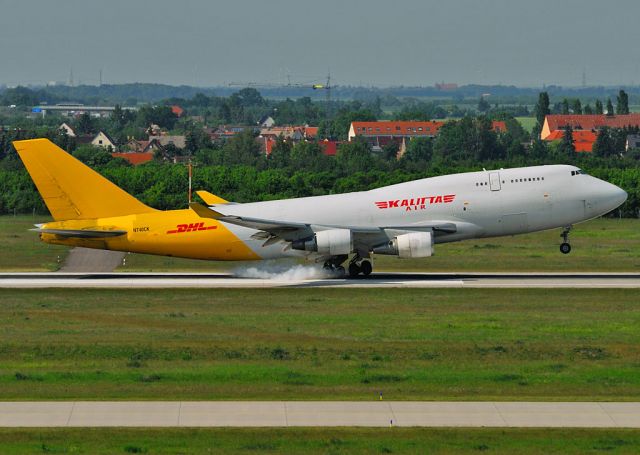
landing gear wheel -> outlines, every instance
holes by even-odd
[[[372,265],[370,261],[366,260],[363,260],[360,266],[361,272],[364,276],[369,276],[372,272]]]
[[[359,266],[354,262],[353,262],[349,264],[348,268],[348,272],[350,277],[353,278],[357,277],[361,272],[362,270],[360,266]]]
[[[336,274],[337,274],[342,277],[343,276],[345,275],[345,268],[342,266],[337,266],[335,269]]]
[[[565,254],[569,254],[571,251],[571,246],[570,244],[565,242],[560,245],[560,249],[561,253]]]

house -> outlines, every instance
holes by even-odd
[[[185,148],[186,144],[186,137],[183,135],[160,135],[152,136],[150,135],[148,139],[151,141],[156,140],[158,144],[160,144],[163,148],[169,145],[173,145],[177,148],[181,149]]]
[[[627,151],[630,149],[640,149],[640,135],[638,134],[634,134],[632,135],[627,135],[625,146],[625,151]]]
[[[636,127],[640,127],[640,114],[608,115],[554,115],[546,115],[540,135],[541,140],[546,140],[554,131],[563,130],[569,126],[574,130],[596,131],[604,127],[615,128]]]
[[[258,125],[263,128],[270,128],[274,126],[275,126],[275,121],[271,116],[265,115],[258,120]]]
[[[586,152],[588,153],[593,151],[593,145],[597,138],[597,133],[594,131],[572,130],[572,136],[576,152]],[[563,139],[565,132],[564,130],[555,130],[543,140],[548,141],[559,141]]]
[[[105,132],[99,131],[95,137],[91,140],[90,144],[97,147],[110,148],[115,151],[116,147],[116,142],[109,137]]]
[[[184,109],[177,105],[172,105],[171,108],[172,113],[177,117],[180,118],[184,113]]]
[[[71,126],[66,123],[62,123],[58,129],[64,131],[68,137],[75,137],[77,136],[74,130]]]
[[[351,123],[348,135],[348,140],[351,141],[357,136],[363,137],[371,144],[374,151],[379,151],[386,145],[392,142],[399,143],[404,139],[418,137],[435,137],[446,122],[442,121],[375,121],[369,122],[357,121]],[[507,129],[505,121],[492,121],[492,130],[497,133],[506,132]]]
[[[122,158],[129,162],[130,164],[135,165],[143,164],[150,161],[154,159],[154,152],[126,152],[122,153],[111,153],[111,156],[115,158]]]
[[[157,140],[137,140],[131,137],[127,142],[122,148],[123,148],[124,153],[140,153],[153,152],[163,147],[161,145]]]
[[[370,122],[362,121],[351,122],[347,140],[352,141],[354,137],[359,136],[367,138],[395,138],[400,139],[404,137],[432,137],[436,136],[439,129],[446,123],[442,121],[374,121]]]

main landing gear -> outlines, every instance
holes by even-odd
[[[349,277],[354,278],[361,274],[366,277],[372,273],[372,264],[369,258],[363,258],[356,254],[351,260],[348,267]]]
[[[332,274],[342,277],[345,275],[345,268],[341,264],[348,258],[347,254],[333,257],[325,262],[323,266],[324,270]]]
[[[571,230],[572,226],[566,226],[563,231],[561,235],[563,239],[563,243],[560,245],[560,249],[561,253],[565,254],[569,254],[571,251],[571,246],[568,239],[570,230]]]

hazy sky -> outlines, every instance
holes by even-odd
[[[101,68],[104,83],[149,82],[211,86],[236,81],[281,82],[289,72],[292,83],[323,79],[329,69],[336,84],[391,85],[431,85],[438,81],[489,84],[496,83],[538,87],[545,83],[579,87],[585,69],[587,85],[640,84],[640,0],[333,0],[209,1],[201,0],[0,0],[0,84],[33,84],[68,80],[71,67],[75,82],[97,84]]]

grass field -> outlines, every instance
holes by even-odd
[[[56,290],[0,290],[0,399],[346,399],[375,400],[381,391],[388,400],[640,400],[640,303],[634,290],[301,289],[267,289],[263,290]]]
[[[436,272],[457,271],[617,271],[627,271],[632,272],[640,270],[640,219],[599,219],[575,226],[571,236],[573,251],[568,255],[561,255],[558,250],[560,230],[555,230],[518,236],[474,240],[436,245],[434,257],[423,259],[401,259],[394,257],[377,255],[374,259],[375,271],[432,271]],[[0,217],[0,251],[10,251],[11,254],[0,255],[0,271],[32,271],[55,270],[69,251],[66,247],[45,244],[39,241],[37,234],[29,231],[34,222],[43,222],[42,218],[28,216]],[[159,256],[128,254],[124,265],[117,270],[127,272],[168,271],[230,271],[243,266],[243,263],[189,260]]]
[[[537,120],[535,117],[516,117],[516,119],[527,132],[531,133],[536,124]]]
[[[45,244],[39,241],[37,234],[28,230],[34,227],[34,223],[47,222],[51,218],[40,216],[20,215],[18,216],[0,216],[0,265],[0,271],[53,271],[58,269],[61,262],[66,256],[68,248],[61,246]]]
[[[563,430],[533,429],[426,429],[404,428],[374,429],[314,429],[298,428],[294,429],[15,429],[0,429],[0,449],[4,455],[47,453],[113,454],[118,453],[182,454],[253,454],[257,453],[282,454],[447,454],[457,453],[540,454],[544,453],[585,454],[597,453],[634,454],[640,452],[640,432],[632,430],[574,429]]]

